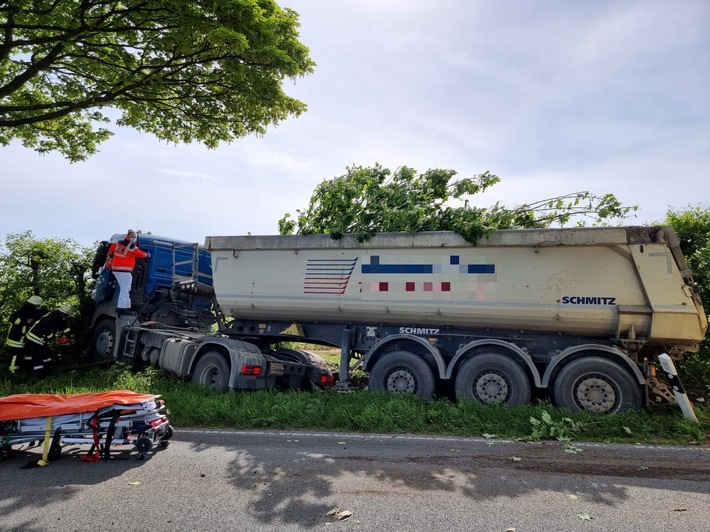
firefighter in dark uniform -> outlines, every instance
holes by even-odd
[[[26,336],[28,352],[32,362],[32,369],[37,377],[41,379],[48,375],[52,364],[52,354],[47,342],[58,336],[69,332],[66,322],[66,317],[73,313],[73,307],[67,304],[63,304],[56,310],[50,312],[41,317],[28,331]]]
[[[11,358],[9,369],[11,374],[15,374],[18,369],[24,372],[31,370],[31,357],[27,354],[25,340],[26,334],[31,326],[44,314],[42,298],[37,295],[33,295],[17,310],[11,314],[9,318],[10,326],[6,340],[6,344],[9,349]]]

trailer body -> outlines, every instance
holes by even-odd
[[[211,252],[215,293],[223,313],[234,318],[230,327],[234,335],[256,343],[295,338],[342,348],[341,379],[348,374],[345,362],[360,359],[374,389],[405,390],[427,397],[449,382],[458,395],[486,401],[526,402],[534,390],[548,391],[559,405],[569,408],[608,412],[642,405],[650,388],[668,397],[649,369],[656,356],[665,352],[676,358],[696,350],[707,329],[707,320],[677,238],[671,227],[620,227],[497,231],[473,245],[451,232],[378,234],[363,243],[353,234],[336,241],[327,235],[287,236],[209,236],[204,245]]]

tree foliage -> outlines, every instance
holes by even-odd
[[[706,304],[710,304],[710,208],[697,207],[689,207],[684,210],[669,210],[666,218],[665,223],[673,227],[681,242],[680,246],[697,284],[702,301]]]
[[[282,82],[314,71],[308,48],[298,40],[298,13],[280,8],[273,0],[8,0],[0,2],[0,144],[7,145],[14,137],[39,152],[58,151],[73,162],[95,153],[99,144],[113,134],[102,125],[118,114],[116,123],[154,134],[160,139],[175,142],[201,141],[210,147],[253,133],[264,134],[267,126],[304,112],[306,106],[282,92]]]
[[[541,200],[511,208],[498,203],[490,207],[477,207],[471,201],[471,196],[482,193],[500,181],[499,177],[487,172],[468,178],[456,179],[457,172],[447,169],[432,169],[420,174],[414,169],[404,166],[393,172],[377,164],[371,167],[349,166],[345,175],[321,182],[314,191],[307,208],[296,212],[295,219],[288,213],[278,222],[280,234],[301,234],[324,233],[339,239],[344,233],[357,233],[363,241],[377,232],[443,231],[456,231],[469,241],[474,242],[495,229],[547,227],[554,224],[565,224],[575,218],[590,219],[597,224],[617,222],[624,219],[634,207],[625,207],[611,194],[597,196],[587,192],[579,192]]]
[[[87,303],[88,295],[85,279],[85,275],[93,257],[91,250],[80,247],[72,239],[37,239],[30,230],[23,233],[7,235],[4,245],[0,245],[0,331],[3,346],[8,330],[8,316],[17,309],[32,295],[42,296],[46,309],[53,309],[64,303],[83,306]]]
[[[673,227],[681,242],[681,249],[692,272],[707,314],[710,309],[710,208],[698,206],[687,208],[683,210],[669,210],[664,223]],[[685,384],[697,390],[705,388],[704,393],[710,392],[710,343],[707,334],[698,353],[687,357],[680,364],[679,368],[682,372]]]

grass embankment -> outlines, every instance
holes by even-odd
[[[608,441],[634,443],[692,443],[707,444],[710,431],[710,408],[696,404],[700,425],[683,418],[678,406],[656,405],[647,410],[606,416],[583,414],[572,415],[545,402],[516,407],[490,406],[466,402],[458,404],[445,400],[420,400],[416,397],[364,392],[343,393],[265,392],[221,393],[208,388],[175,380],[154,369],[137,374],[114,365],[108,369],[60,374],[33,384],[19,385],[0,380],[0,396],[21,393],[81,393],[123,389],[162,395],[171,412],[171,422],[177,427],[191,427],[331,431],[348,431],[390,434],[425,434],[532,439],[571,439],[579,441]]]

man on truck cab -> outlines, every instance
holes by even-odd
[[[144,252],[137,247],[137,234],[134,230],[128,229],[126,237],[122,240],[114,243],[110,246],[106,262],[106,267],[110,269],[116,279],[119,286],[119,293],[117,307],[117,312],[119,315],[127,313],[131,310],[131,305],[130,292],[132,281],[132,273],[135,266],[135,262],[136,258],[144,258],[149,257],[149,253]]]

